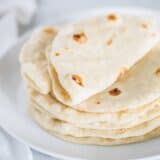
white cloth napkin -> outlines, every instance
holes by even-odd
[[[17,41],[18,37],[19,28],[17,27],[20,25],[25,25],[29,24],[37,9],[37,5],[35,0],[29,0],[25,1],[21,0],[1,0],[0,3],[0,36],[0,49],[1,47],[0,53],[0,57],[4,54],[7,49],[8,49]]]
[[[22,24],[28,24],[35,13],[37,9],[37,5],[36,0],[1,0],[0,3],[1,3],[0,8],[0,15],[7,14],[5,13],[12,12],[14,15],[15,13],[16,19],[17,21]]]
[[[11,46],[15,44],[18,39],[19,27],[20,26],[29,24],[36,11],[37,7],[36,2],[35,0],[0,0],[0,51],[0,58],[2,57]],[[13,139],[0,128],[0,160],[32,160],[32,153],[29,148],[25,145]]]

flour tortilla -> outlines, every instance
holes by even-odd
[[[79,110],[87,112],[103,113],[106,112],[115,112],[122,111],[128,109],[140,108],[140,107],[150,103],[156,99],[160,98],[160,73],[156,71],[160,70],[160,60],[159,62],[160,56],[160,43],[158,43],[156,47],[155,47],[140,61],[127,72],[122,79],[116,82],[110,87],[102,92],[95,95],[80,104],[75,106],[70,106],[72,107]],[[120,95],[114,96],[110,94],[111,89],[112,90],[116,88],[117,88],[121,91]],[[50,68],[50,75],[53,77],[51,78],[56,77],[54,69],[52,67],[48,67]],[[54,87],[55,85],[56,89],[56,90],[60,89],[58,84],[59,84],[57,79],[56,81],[52,81]],[[60,90],[65,96],[64,90]]]
[[[160,116],[160,99],[157,100],[147,105],[137,109],[131,110],[127,110],[122,112],[112,113],[90,113],[78,111],[64,105],[59,102],[53,97],[50,95],[43,95],[30,88],[28,88],[28,95],[32,100],[32,101],[51,114],[56,118],[70,123],[78,127],[82,128],[97,129],[102,130],[109,129],[130,128],[143,122],[151,120],[159,116]]]
[[[51,90],[51,82],[48,74],[47,67],[48,63],[47,65],[46,60],[39,60],[41,61],[33,62],[29,62],[22,64],[22,69],[21,67],[22,73],[22,74],[26,82],[28,82],[29,80],[30,85],[34,88],[41,93],[46,94],[50,92]]]
[[[141,61],[128,72],[128,73],[121,81],[117,82],[112,86],[107,91],[101,92],[98,96],[94,96],[83,103],[79,105],[79,109],[87,111],[99,111],[103,112],[108,111],[118,111],[126,109],[130,109],[137,108],[144,105],[145,104],[147,104],[160,97],[160,78],[159,73],[156,72],[160,69],[160,60],[159,62],[160,56],[160,46],[159,44],[154,48],[153,48],[151,52]],[[108,91],[113,89],[114,88],[119,88],[122,92],[120,96],[111,96]],[[99,98],[99,101],[102,102],[99,106],[93,107],[89,105],[95,98]],[[104,103],[105,105],[102,104]]]
[[[54,29],[50,27],[43,27],[45,28],[41,28],[35,31],[34,32],[31,37],[24,45],[21,51],[20,58],[21,66],[21,70],[24,78],[27,82],[29,80],[33,88],[44,94],[46,94],[50,92],[51,90],[51,82],[48,74],[47,67],[47,62],[45,56],[45,51],[49,43],[50,44],[51,43],[55,36],[57,31]]]
[[[158,128],[147,134],[140,136],[132,137],[121,139],[102,138],[92,137],[75,137],[67,135],[64,135],[56,132],[46,127],[43,123],[39,121],[34,117],[36,122],[40,124],[39,125],[43,128],[50,134],[66,141],[67,141],[75,143],[84,144],[101,145],[105,145],[109,146],[118,145],[134,143],[146,141],[160,136],[160,128]]]
[[[57,83],[53,83],[53,92],[57,99],[63,103],[72,106],[79,104],[88,98],[102,91],[110,86],[119,78],[124,69],[127,70],[132,66],[151,50],[159,40],[160,36],[158,32],[158,27],[156,23],[156,19],[153,17],[145,17],[126,15],[112,14],[108,14],[108,15],[97,17],[66,26],[59,31],[52,44],[52,47],[49,55],[49,59],[53,68],[55,69],[55,73],[57,74],[57,78],[55,80],[55,76],[52,77],[52,81],[60,81]],[[64,95],[64,91],[68,96]],[[54,85],[59,85],[58,87]]]
[[[36,114],[34,107],[31,107],[30,110],[31,115],[34,120],[43,128],[50,134],[57,137],[62,139],[68,141],[76,143],[85,144],[105,145],[114,145],[127,144],[132,143],[145,141],[153,138],[158,137],[160,136],[160,128],[158,128],[154,130],[147,134],[141,136],[125,138],[123,139],[115,139],[107,138],[89,137],[75,137],[67,135],[61,134],[58,132],[57,132],[47,125],[46,126],[44,121],[41,121],[39,114]]]
[[[95,130],[78,128],[68,123],[55,119],[49,113],[42,109],[38,106],[33,103],[31,103],[31,108],[33,109],[34,107],[33,116],[38,116],[38,119],[44,123],[46,127],[51,129],[52,130],[61,134],[68,135],[75,137],[94,137],[105,138],[120,139],[127,138],[144,135],[152,131],[157,128],[159,128],[160,122],[160,117],[155,119],[154,120],[143,123],[135,127],[128,129],[109,130]]]
[[[160,75],[155,73],[160,67],[160,53],[159,55],[160,49],[160,45],[158,41],[158,44],[140,61],[126,73],[122,79],[115,83],[110,87],[102,92],[95,95],[80,104],[75,106],[70,106],[78,110],[93,113],[116,112],[133,109],[139,108],[152,102],[160,97],[159,87],[160,89]],[[47,62],[44,51],[50,46],[51,40],[46,39],[40,36],[45,34],[47,39],[49,34],[43,32],[43,28],[40,32],[35,32],[38,34],[32,36],[25,46],[29,46],[22,49],[21,57],[22,72],[27,82],[31,87],[36,89],[39,92],[43,94],[47,94],[51,91],[51,79],[56,79],[55,81],[52,81],[52,85],[55,86],[53,90],[57,90],[61,91],[66,99],[68,99],[67,94],[61,88],[53,67]],[[121,94],[117,96],[113,96],[109,94],[110,89],[111,90],[115,88],[120,88]],[[29,49],[35,48],[36,52],[28,52]],[[47,68],[48,64],[51,67],[48,67],[50,74],[51,78],[49,76]],[[48,42],[45,46],[39,45]],[[53,39],[55,35],[53,33],[52,38]],[[34,46],[32,41],[34,41],[35,46]],[[37,52],[41,50],[44,52]],[[33,38],[37,36],[39,38]]]

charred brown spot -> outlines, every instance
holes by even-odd
[[[84,32],[81,33],[75,34],[74,33],[73,38],[74,40],[79,43],[85,43],[87,40],[87,38]]]
[[[121,91],[117,88],[115,88],[111,90],[110,89],[109,94],[113,96],[117,96],[121,94]]]
[[[50,34],[53,34],[54,32],[53,28],[49,27],[48,28],[44,28],[44,30],[43,31]]]
[[[83,83],[82,79],[79,75],[73,74],[72,76],[72,80],[74,80],[78,85],[83,86],[84,86]]]
[[[110,38],[107,42],[107,45],[110,46],[113,42],[112,38],[111,40]]]
[[[125,133],[126,131],[126,129],[124,128],[120,128],[122,129],[119,129],[118,133],[121,134]]]
[[[56,56],[60,56],[60,53],[56,52],[55,55]]]
[[[147,29],[148,27],[149,26],[145,23],[142,23],[141,26],[143,29]]]
[[[51,122],[60,122],[60,120],[55,118],[51,118]]]
[[[117,81],[121,80],[122,78],[123,80],[124,75],[127,73],[128,69],[124,67],[124,68],[121,69],[117,78]]]
[[[107,14],[107,19],[111,21],[113,21],[117,20],[117,16],[114,14],[109,14],[108,16]]]
[[[70,98],[66,91],[64,90],[63,90],[60,92],[63,97],[67,100],[69,98]]]
[[[96,104],[100,104],[100,101],[97,101]]]
[[[160,76],[160,68],[158,68],[155,73],[156,73],[157,76]]]

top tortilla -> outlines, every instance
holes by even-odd
[[[158,32],[158,28],[154,17],[143,17],[127,15],[112,14],[108,14],[107,16],[102,16],[72,24],[62,28],[61,29],[56,36],[52,44],[51,50],[49,52],[48,57],[51,64],[50,65],[54,70],[56,77],[52,77],[52,81],[58,81],[53,88],[53,93],[58,100],[67,105],[72,106],[79,104],[90,97],[102,91],[112,85],[115,81],[120,79],[122,75],[134,65],[138,61],[150,50],[155,46],[158,41],[160,36]]]

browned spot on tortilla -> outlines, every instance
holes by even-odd
[[[107,45],[110,46],[113,42],[112,38],[111,40],[110,38],[107,42]]]
[[[126,129],[124,128],[122,128],[118,130],[118,133],[121,134],[126,132]]]
[[[55,56],[59,56],[60,54],[61,53],[57,52],[56,51]]]
[[[121,91],[117,88],[115,88],[111,90],[110,89],[109,94],[113,96],[117,96],[121,94]]]
[[[62,96],[66,99],[68,99],[69,98],[67,92],[65,90],[61,90],[61,92],[60,92]]]
[[[158,68],[155,73],[156,73],[157,76],[160,76],[160,68]]]
[[[100,101],[97,101],[96,104],[100,104]]]
[[[54,122],[62,122],[60,120],[55,118],[51,118],[51,121]]]
[[[50,34],[53,34],[54,32],[53,28],[49,27],[46,28],[45,27],[43,31]]]
[[[107,14],[107,19],[111,21],[113,21],[117,20],[117,16],[114,14],[109,14],[108,16]]]
[[[117,76],[117,81],[121,80],[121,78],[122,80],[124,76],[127,72],[129,70],[125,67],[123,67],[120,71],[118,77]]]
[[[84,86],[83,83],[82,79],[79,75],[75,74],[72,75],[72,80],[74,80],[78,85],[83,86]]]
[[[141,26],[143,29],[147,29],[148,28],[148,24],[144,23],[142,23]]]
[[[79,43],[85,43],[87,40],[87,38],[84,32],[82,32],[80,33],[74,34],[73,37],[74,40]]]

